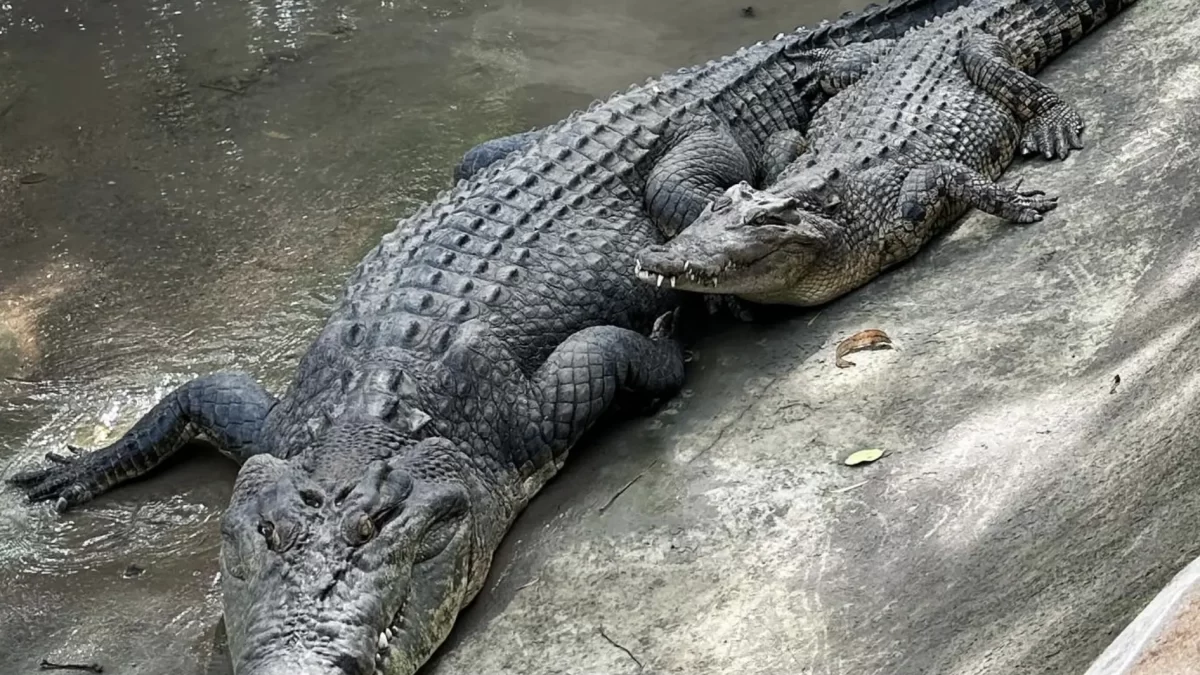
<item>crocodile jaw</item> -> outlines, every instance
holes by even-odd
[[[755,301],[787,297],[797,281],[806,275],[818,251],[803,236],[790,237],[783,227],[774,227],[769,239],[760,237],[762,228],[732,228],[723,232],[694,226],[665,244],[647,247],[638,254],[635,267],[636,278],[660,287],[666,286],[683,291],[716,294],[731,294]]]
[[[226,625],[236,675],[412,675],[448,635],[458,613],[481,588],[491,558],[484,538],[490,539],[492,509],[448,443],[434,438],[397,451],[396,455],[368,462],[356,474],[343,472],[335,482],[296,463],[262,455],[252,457],[243,467],[222,524],[221,574]]]
[[[655,252],[647,251],[642,258],[638,258],[635,272],[639,280],[661,287],[665,284],[674,289],[685,291],[725,294],[739,293],[736,276],[739,272],[739,266],[727,257],[720,256],[701,261],[679,258],[673,259],[657,256]]]

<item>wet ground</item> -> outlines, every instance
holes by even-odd
[[[480,140],[548,123],[635,81],[723,54],[796,25],[858,7],[857,0],[755,2],[753,18],[729,0],[310,1],[300,0],[0,0],[0,476],[67,442],[93,446],[112,438],[169,388],[196,374],[224,367],[250,370],[279,390],[326,314],[346,271],[402,216],[449,184],[450,166],[464,150]],[[39,660],[102,662],[114,673],[197,673],[208,668],[209,638],[220,609],[216,592],[217,522],[236,471],[221,458],[202,454],[63,519],[23,505],[11,491],[0,492],[0,674],[33,672]]]

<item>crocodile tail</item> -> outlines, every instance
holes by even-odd
[[[1010,0],[1013,12],[1021,17],[1014,21],[1007,21],[996,33],[1010,48],[1018,58],[1020,68],[1030,74],[1035,74],[1048,63],[1118,13],[1136,2],[1136,0]]]
[[[807,37],[812,46],[839,46],[878,39],[893,39],[940,16],[970,4],[974,0],[892,0],[883,5],[871,3],[859,12],[847,12],[837,19],[824,21],[814,27],[798,27],[797,32],[811,31]]]

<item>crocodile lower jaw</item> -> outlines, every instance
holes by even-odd
[[[387,628],[377,636],[377,648],[374,658],[374,667],[370,675],[384,675],[391,659],[393,648],[392,641],[403,634],[405,621],[404,613],[407,603],[407,598],[393,616]]]

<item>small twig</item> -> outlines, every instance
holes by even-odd
[[[807,323],[808,328],[812,326],[812,325],[821,314],[823,311],[823,309],[817,311]]]
[[[605,639],[608,643],[624,652],[626,654],[637,664],[639,670],[643,670],[644,666],[642,663],[630,650],[616,642],[605,633],[602,627],[598,627],[598,631],[601,637]]]
[[[103,673],[103,667],[96,663],[88,664],[61,664],[52,662],[44,658],[40,664],[40,670],[80,670],[95,673]]]
[[[23,384],[38,384],[37,380],[19,377],[6,376],[4,377],[0,377],[0,381],[8,383]]]
[[[535,585],[540,582],[540,578],[536,578],[518,587],[515,591],[520,591],[529,587]]]
[[[845,493],[863,486],[867,484],[870,480],[865,480],[858,483],[852,485],[837,489],[833,490],[834,493]]]
[[[608,508],[625,492],[645,474],[644,470],[628,482],[619,490],[609,498],[607,502],[599,508],[598,512],[603,513]]]
[[[231,87],[215,83],[205,82],[199,82],[200,87],[229,93],[237,95],[241,95],[245,93],[245,88],[238,89],[240,88]]]

